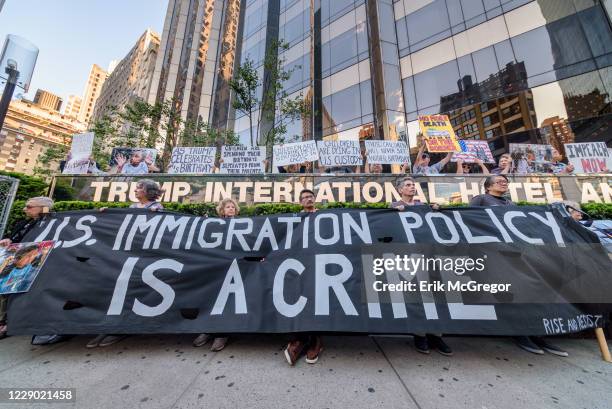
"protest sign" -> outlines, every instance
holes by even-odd
[[[409,153],[405,142],[401,141],[368,140],[367,140],[365,142],[365,146],[367,153],[367,162],[370,164],[401,164],[410,163]]]
[[[319,163],[324,166],[328,167],[343,166],[360,166],[363,164],[363,160],[358,140],[333,140],[331,141],[317,141],[317,145],[319,153]]]
[[[424,116],[419,116],[419,126],[427,146],[427,150],[432,153],[449,152],[460,152],[461,150],[453,128],[447,115],[426,115]]]
[[[474,163],[479,158],[483,163],[496,163],[489,146],[488,142],[484,141],[468,140],[458,140],[462,151],[453,155],[450,161],[455,162],[459,159],[466,163]]]
[[[69,154],[69,158],[65,165],[62,173],[67,174],[87,174],[89,167],[94,138],[94,133],[91,132],[87,133],[73,135],[71,149]]]
[[[215,147],[176,147],[173,150],[170,164],[167,173],[172,174],[208,174],[213,173],[214,169],[216,152],[217,148]]]
[[[36,243],[14,243],[6,247],[0,247],[0,294],[11,294],[23,292],[27,292],[38,275],[54,246],[54,241],[43,241]]]
[[[527,173],[548,173],[552,172],[552,160],[553,162],[552,146],[545,144],[523,144],[509,143],[509,152],[513,160],[512,171],[514,173],[522,174]]]
[[[225,144],[222,148],[221,157],[220,174],[257,174],[265,172],[264,160],[265,160],[265,147],[249,147],[242,145],[229,146]]]
[[[300,164],[304,162],[308,162],[317,161],[319,158],[315,140],[310,140],[308,141],[291,143],[280,145],[274,145],[273,150],[274,166],[285,166],[295,164]]]
[[[605,142],[593,142],[591,143],[578,143],[566,144],[564,145],[567,158],[569,163],[575,166],[574,173],[597,173],[606,172],[612,170],[612,156]]]
[[[228,218],[204,218],[186,214],[129,209],[109,209],[105,212],[79,211],[51,215],[44,225],[37,225],[25,238],[30,242],[54,237],[58,244],[29,292],[12,296],[8,305],[9,334],[197,333],[203,330],[212,333],[275,333],[313,331],[401,334],[430,333],[486,335],[549,335],[559,333],[551,323],[563,321],[566,334],[601,325],[601,308],[587,304],[609,303],[612,286],[609,256],[593,234],[550,206],[541,206],[446,209],[436,212],[426,206],[413,206],[409,211],[348,209],[321,210],[313,214],[291,214]]]
[[[109,173],[138,175],[147,173],[158,170],[154,163],[158,152],[154,149],[148,148],[141,148],[119,147],[112,150],[110,161],[111,171]]]

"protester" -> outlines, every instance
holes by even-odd
[[[135,193],[135,197],[137,198],[138,202],[131,205],[130,208],[142,208],[157,211],[163,210],[163,205],[158,201],[163,195],[165,191],[161,189],[158,183],[149,179],[143,179],[137,182]]]
[[[278,166],[277,168],[279,173],[306,173],[306,167],[303,166],[299,164],[290,164],[292,165],[282,166]]]
[[[469,201],[469,206],[504,206],[515,205],[512,201],[504,197],[508,191],[509,179],[504,175],[491,175],[486,178],[484,185],[486,194],[476,196]],[[568,356],[567,352],[545,341],[542,337],[530,336],[520,336],[515,338],[517,345],[526,351],[536,354],[542,355],[545,351],[558,356]]]
[[[583,221],[584,217],[583,218],[583,213],[579,204],[575,202],[571,201],[565,201],[562,203],[566,206],[565,207],[572,219],[578,222],[579,222]]]
[[[479,173],[475,171],[473,171],[469,163],[465,163],[462,159],[458,159],[456,163],[457,167],[457,174],[462,174]],[[476,158],[474,163],[480,167],[481,173],[485,175],[489,175],[490,173],[488,169],[482,160],[478,158]]]
[[[507,174],[511,173],[512,163],[512,158],[510,154],[506,153],[501,155],[499,160],[498,162],[498,166],[490,171],[491,174]]]
[[[306,348],[306,357],[305,361],[310,364],[315,364],[318,360],[320,355],[323,350],[323,346],[321,336],[317,333],[294,333],[289,335],[289,341],[284,351],[285,358],[291,366],[294,366]],[[305,189],[300,192],[299,199],[302,206],[302,212],[307,213],[313,213],[317,211],[315,204],[315,195],[313,190]]]
[[[381,164],[370,164],[368,158],[368,151],[366,150],[362,153],[364,160],[364,173],[369,174],[375,174],[390,173],[389,171],[385,172],[384,166]]]
[[[413,169],[413,174],[422,174],[427,175],[438,174],[442,173],[442,170],[446,164],[450,161],[453,155],[453,152],[449,152],[443,159],[436,163],[430,166],[430,155],[424,152],[426,145],[424,141],[422,141],[416,159]]]
[[[400,194],[401,200],[390,204],[391,208],[401,211],[404,211],[408,206],[424,205],[428,205],[413,197],[416,195],[416,184],[413,178],[409,177],[404,177],[397,182],[396,187],[399,194]],[[414,341],[415,349],[419,352],[426,354],[430,354],[430,345],[436,349],[441,354],[447,356],[452,356],[454,351],[443,341],[441,334],[437,335],[431,334],[414,334]],[[436,210],[440,207],[436,204],[431,206]]]
[[[52,210],[54,204],[51,198],[45,197],[35,197],[28,200],[23,210],[26,216],[26,219],[19,221],[12,230],[13,232],[10,237],[0,240],[0,246],[5,247],[13,243],[21,243],[25,237],[32,228]],[[32,344],[43,345],[52,344],[66,340],[67,336],[52,334],[54,335],[37,335],[32,338]],[[4,296],[0,296],[0,339],[6,336],[7,328],[6,323],[8,297]]]
[[[160,187],[157,182],[149,179],[143,179],[138,181],[135,191],[135,195],[138,202],[130,205],[130,208],[135,209],[147,209],[151,211],[163,211],[163,206],[158,200],[163,196],[164,192]],[[126,338],[128,335],[108,334],[100,334],[86,344],[86,348],[106,347],[117,343]],[[106,210],[103,207],[101,211]]]
[[[143,151],[138,149],[132,151],[128,160],[125,155],[119,153],[114,158],[117,165],[117,173],[122,174],[133,174],[131,175],[146,174],[152,172],[159,172],[160,169],[155,166],[151,158]]]
[[[200,347],[208,343],[212,338],[213,340],[210,350],[214,352],[218,352],[225,348],[228,341],[227,335],[223,334],[218,334],[202,333],[196,337],[196,338],[193,342],[193,346]],[[237,202],[229,197],[220,201],[216,209],[218,216],[224,218],[229,218],[237,216],[240,212],[240,208]]]
[[[500,206],[513,205],[513,202],[505,197],[503,196],[508,192],[509,180],[504,174],[494,175],[496,174],[487,176],[484,184],[485,194],[475,196],[470,200],[469,205],[472,206]]]

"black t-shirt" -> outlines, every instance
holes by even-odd
[[[469,205],[472,206],[504,206],[513,205],[514,203],[510,200],[503,197],[495,196],[487,193],[485,194],[476,196],[470,200]]]

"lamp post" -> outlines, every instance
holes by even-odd
[[[25,39],[15,35],[8,35],[5,41],[0,58],[0,78],[7,81],[0,101],[0,129],[2,128],[15,88],[20,87],[26,92],[28,91],[31,79],[34,69],[39,51],[37,47]]]

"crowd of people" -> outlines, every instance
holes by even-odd
[[[288,364],[293,365],[304,355],[307,363],[316,363],[323,349],[322,334],[311,332],[288,334],[284,354]],[[509,181],[504,171],[509,168],[503,157],[499,163],[500,172],[487,175],[484,185],[485,193],[472,198],[469,205],[486,207],[493,206],[506,206],[513,205],[512,201],[506,198]],[[0,246],[7,246],[13,243],[19,243],[38,222],[52,211],[53,201],[47,197],[36,197],[28,200],[23,210],[26,218],[13,227],[11,236],[0,241]],[[138,181],[135,192],[136,201],[130,208],[147,209],[154,212],[163,211],[163,206],[159,201],[164,192],[154,180],[145,179]],[[413,206],[431,206],[415,198],[417,192],[415,180],[411,177],[400,177],[396,186],[400,200],[390,204],[391,208],[401,211]],[[446,356],[454,354],[451,348],[443,339],[441,334],[420,334],[414,334],[414,346],[418,352],[429,354],[431,348]],[[545,351],[559,356],[567,356],[567,352],[549,343],[540,337],[523,336],[515,338],[517,345],[526,351],[536,354],[544,354]],[[230,338],[230,334],[211,333],[205,332],[198,335],[193,342],[193,347],[201,347],[212,341],[211,351],[220,351],[225,348]],[[229,218],[238,216],[240,212],[239,204],[231,198],[221,200],[216,209],[218,217]],[[86,348],[93,348],[110,346],[124,339],[127,335],[107,334],[100,334],[86,344]],[[304,189],[298,197],[304,213],[316,212],[315,201],[315,194],[312,190]],[[43,345],[53,344],[68,339],[64,334],[35,335],[32,340],[32,344]],[[6,336],[7,296],[0,296],[0,339]],[[576,203],[567,202],[565,207],[575,221],[583,221],[585,215]],[[428,169],[441,170],[451,157],[450,153],[443,164],[430,165],[426,157],[419,165],[424,172]],[[435,211],[440,209],[439,205],[434,204],[430,207]]]
[[[433,161],[431,156],[441,156],[441,154],[433,155],[425,151],[427,148],[423,138],[419,138],[418,151],[412,164],[408,163],[399,164],[395,167],[389,164],[369,163],[367,150],[362,147],[361,154],[363,161],[363,165],[355,166],[323,166],[318,161],[300,163],[284,166],[277,166],[272,173],[362,173],[371,174],[392,173],[422,175],[457,174],[531,174],[536,173],[573,174],[575,170],[573,164],[563,163],[563,155],[554,147],[548,148],[546,157],[539,160],[536,154],[528,148],[526,152],[505,153],[501,155],[496,163],[485,163],[487,154],[463,154],[453,160],[454,152],[447,153],[439,160]],[[151,149],[137,148],[124,149],[113,156],[108,174],[138,175],[163,172],[161,168],[155,165],[155,158]],[[108,173],[100,170],[99,166],[91,156],[89,162],[88,174],[103,175]],[[262,168],[270,171],[271,161],[263,160]],[[211,173],[220,173],[221,160],[212,169]],[[66,162],[62,161],[61,170]],[[608,172],[608,168],[603,171]]]

